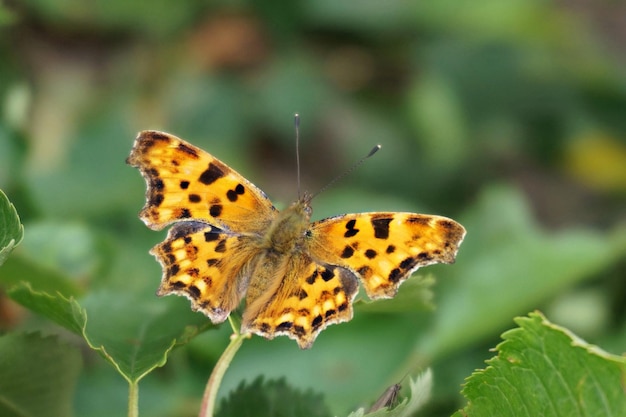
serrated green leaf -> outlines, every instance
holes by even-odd
[[[489,367],[475,373],[467,379],[463,392],[469,402],[468,406],[454,415],[463,416],[517,416],[618,417],[626,415],[626,396],[624,392],[624,383],[626,376],[626,358],[612,355],[582,340],[567,330],[551,323],[541,313],[532,313],[527,317],[516,318],[516,322],[520,327],[502,334],[504,341],[496,347],[499,356],[487,361]]]
[[[74,348],[58,341],[55,337],[43,337],[38,334],[8,334],[0,337],[0,415],[4,417],[67,417],[72,415],[72,398],[81,365],[80,353]]]
[[[124,294],[104,292],[89,295],[83,302],[89,318],[85,332],[85,337],[93,348],[99,350],[129,382],[137,382],[153,369],[164,365],[168,354],[175,346],[184,344],[200,332],[211,326],[210,322],[204,315],[190,311],[186,300],[174,299],[142,299],[133,294]]]
[[[87,318],[85,311],[73,297],[67,298],[58,293],[54,296],[44,292],[40,292],[33,290],[29,284],[22,283],[8,290],[8,295],[15,301],[34,312],[43,316],[78,335],[82,337]]]
[[[323,396],[310,390],[303,392],[288,385],[285,379],[263,381],[263,377],[259,376],[251,383],[243,382],[222,401],[216,416],[221,417],[237,417],[247,415],[258,417],[288,416],[293,417],[314,417],[331,416],[330,412],[323,400]]]
[[[427,369],[414,380],[409,376],[410,397],[402,399],[398,405],[390,405],[367,413],[364,408],[357,410],[347,417],[408,417],[412,416],[421,408],[426,404],[430,397],[433,383],[432,378],[432,371]]]
[[[190,339],[210,325],[209,321],[203,316],[190,310],[184,301],[175,299],[159,300],[145,300],[133,294],[119,294],[104,292],[93,294],[79,302],[71,298],[66,298],[59,294],[55,296],[45,293],[33,291],[28,285],[20,285],[7,292],[11,298],[35,312],[82,336],[92,349],[99,351],[118,371],[130,383],[135,383],[155,368],[165,364],[168,354],[175,346],[187,343]]]
[[[21,241],[23,237],[24,231],[15,207],[10,202],[5,194],[0,189],[0,265],[2,265],[7,258],[9,254]]]

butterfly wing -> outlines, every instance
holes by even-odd
[[[127,162],[140,170],[147,183],[146,203],[139,216],[152,229],[159,230],[174,222],[165,241],[155,246],[151,252],[161,264],[163,271],[162,281],[158,291],[159,295],[178,294],[190,299],[193,309],[203,312],[215,323],[223,322],[230,312],[237,307],[246,289],[250,262],[254,259],[257,246],[252,243],[263,231],[276,215],[277,211],[263,192],[225,164],[206,152],[170,134],[153,131],[144,131],[139,133]]]
[[[140,217],[149,228],[159,230],[171,223],[183,220],[203,221],[219,228],[237,232],[253,233],[263,230],[275,215],[276,210],[264,193],[231,168],[208,153],[170,134],[154,131],[144,131],[139,133],[127,162],[140,170],[147,183],[146,204],[140,213]]]
[[[277,286],[246,305],[241,331],[254,333],[271,340],[277,335],[285,335],[295,340],[302,349],[310,348],[319,333],[329,325],[347,321],[353,317],[352,302],[358,290],[357,277],[349,270],[313,262],[307,254],[301,253],[290,258],[286,266],[283,279],[276,280]]]
[[[311,224],[307,249],[313,260],[321,260],[330,265],[334,265],[349,269],[359,277],[370,299],[393,297],[397,292],[399,285],[420,267],[437,263],[453,263],[460,245],[465,235],[465,229],[458,223],[448,218],[439,216],[404,213],[374,213],[350,214],[325,219]]]
[[[169,231],[166,240],[153,248],[151,252],[161,264],[163,271],[163,278],[157,294],[162,295],[178,294],[190,299],[193,311],[200,311],[206,315],[215,323],[223,322],[234,308],[238,306],[245,292],[249,275],[248,265],[255,256],[255,246],[248,243],[249,236],[227,233],[200,222],[184,222],[174,225]]]

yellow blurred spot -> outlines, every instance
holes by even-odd
[[[565,168],[568,173],[586,185],[590,187],[604,191],[626,191],[626,146],[614,138],[602,133],[592,133],[579,138],[566,150],[565,159]]]

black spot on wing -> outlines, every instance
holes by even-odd
[[[148,204],[151,206],[158,207],[161,205],[164,200],[164,195],[160,193],[155,193],[150,196]]]
[[[200,175],[199,180],[202,184],[209,185],[213,183],[224,176],[225,174],[221,167],[213,163],[210,163],[207,169]]]
[[[428,253],[426,252],[422,252],[416,256],[420,260],[424,261],[428,261],[432,260],[432,256]]]
[[[390,218],[372,218],[371,223],[373,227],[375,237],[379,239],[387,239],[389,236],[389,225],[392,219]]]
[[[182,152],[193,158],[197,159],[198,155],[197,151],[188,145],[184,143],[180,143],[177,148]]]
[[[221,215],[223,208],[224,207],[220,204],[214,204],[213,206],[212,204],[209,210],[210,215],[214,217],[218,217]]]
[[[216,251],[214,252],[222,253],[226,251],[226,239],[222,239],[216,246],[214,250]]]
[[[219,233],[207,232],[205,232],[204,235],[205,241],[208,242],[216,240],[220,238],[220,237]]]
[[[365,278],[367,278],[371,275],[372,271],[372,269],[368,266],[363,266],[357,269],[357,273],[361,276]]]
[[[306,282],[311,285],[314,283],[318,275],[318,271],[316,269],[310,276],[306,278]]]
[[[176,281],[171,283],[171,286],[177,289],[181,289],[186,287],[186,284],[180,281]]]
[[[325,269],[321,272],[321,276],[324,281],[328,281],[332,279],[335,275],[333,270],[329,269]]]
[[[407,257],[401,262],[400,267],[401,268],[405,270],[409,270],[413,268],[417,263],[418,262],[415,258],[409,257]]]
[[[314,329],[318,327],[323,323],[323,319],[321,315],[317,315],[313,320],[312,322],[312,326]]]
[[[276,327],[276,331],[286,331],[292,328],[293,324],[292,322],[282,322]]]
[[[430,221],[429,217],[416,215],[417,216],[412,216],[407,218],[406,222],[410,224],[418,224],[426,226],[429,225]]]
[[[167,272],[167,276],[170,277],[178,274],[180,270],[180,267],[177,265],[175,264],[171,266]]]
[[[199,298],[201,294],[199,288],[194,285],[192,285],[188,287],[189,294],[195,299]]]
[[[151,182],[151,186],[156,190],[161,191],[165,188],[162,179],[158,178],[156,178]]]
[[[208,258],[206,262],[207,262],[207,266],[211,267],[216,266],[218,266],[220,263],[220,259],[212,258]]]
[[[403,274],[402,270],[398,268],[394,268],[390,273],[389,276],[389,280],[394,283],[396,283],[399,281]]]
[[[243,195],[245,193],[245,189],[242,184],[238,184],[233,190],[229,190],[227,193],[227,197],[229,201],[233,202],[237,201],[239,195]]]
[[[346,228],[346,232],[344,233],[344,237],[352,237],[356,235],[359,231],[360,230],[355,228],[356,223],[356,219],[351,219],[351,220],[347,222],[345,226]]]
[[[354,250],[350,245],[346,245],[346,246],[340,256],[345,259],[352,257],[354,253]]]

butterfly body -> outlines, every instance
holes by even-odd
[[[149,227],[157,230],[173,223],[165,241],[151,250],[163,267],[163,276],[158,295],[178,294],[189,298],[193,309],[203,312],[215,323],[222,322],[245,299],[241,331],[254,333],[270,339],[277,335],[285,335],[295,340],[302,349],[310,347],[320,331],[328,325],[352,319],[352,303],[361,282],[370,299],[394,297],[400,284],[419,267],[439,262],[452,263],[465,232],[461,225],[446,217],[405,213],[381,212],[342,215],[311,223],[310,196],[305,195],[283,211],[278,211],[262,191],[212,155],[172,135],[154,131],[140,132],[127,162],[140,169],[148,185],[145,206],[139,215]]]

